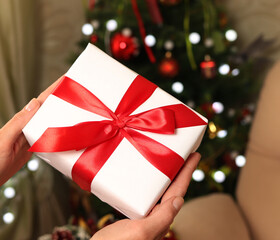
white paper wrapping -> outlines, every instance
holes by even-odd
[[[91,184],[91,190],[93,194],[117,209],[130,218],[135,219],[146,216],[159,199],[170,183],[170,179],[151,164],[124,138],[93,180]],[[95,95],[108,107],[113,111],[115,111],[124,94],[137,75],[137,74],[124,66],[94,46],[90,43],[65,75],[76,81],[85,87]],[[35,115],[26,126],[23,131],[30,145],[32,145],[43,133],[49,127],[61,127],[72,126],[78,123],[88,121],[97,121],[104,120],[105,118],[77,107],[66,102],[51,94]],[[176,129],[175,135],[159,134],[141,131],[141,133],[163,144],[174,151],[185,159],[187,158],[189,154],[195,151],[199,145],[203,136],[206,125]],[[71,178],[71,171],[74,164],[84,151],[73,151],[50,153],[38,153],[36,154],[65,175]],[[180,101],[162,90],[157,88],[150,98],[134,111],[132,114],[138,113],[162,106],[181,103]],[[198,114],[206,123],[207,119]]]

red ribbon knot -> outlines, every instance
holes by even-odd
[[[126,125],[127,124],[123,121],[119,119],[117,119],[113,121],[114,125],[115,125],[119,128],[121,129],[125,127]]]

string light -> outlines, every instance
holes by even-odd
[[[226,137],[228,132],[226,131],[228,130],[219,130],[217,133],[217,137],[221,138],[225,138]]]
[[[116,30],[118,25],[116,20],[112,19],[110,20],[106,23],[106,27],[108,31],[115,31]]]
[[[82,32],[84,35],[88,35],[87,36],[92,34],[94,30],[93,26],[89,23],[87,23],[83,25],[82,28]]]
[[[10,212],[8,212],[4,214],[3,217],[3,221],[7,224],[9,224],[13,222],[14,220],[14,215]]]
[[[240,72],[240,70],[236,68],[232,70],[231,74],[234,76],[238,76]]]
[[[122,30],[122,34],[127,37],[130,37],[132,34],[132,32],[130,28],[125,28]]]
[[[192,44],[198,44],[199,43],[201,38],[199,34],[196,32],[192,32],[191,34],[190,32],[189,39]]]
[[[237,32],[235,30],[231,29],[229,30],[227,30],[225,34],[225,36],[227,40],[232,42],[236,40],[237,38]]]
[[[188,100],[186,103],[189,107],[194,108],[195,108],[195,102],[192,100]]]
[[[174,46],[174,42],[170,40],[167,40],[164,44],[164,46],[165,50],[169,51],[173,50]]]
[[[94,29],[98,29],[100,25],[99,21],[98,20],[95,20],[91,21],[91,23]]]
[[[4,195],[6,198],[11,199],[15,196],[15,192],[16,193],[14,188],[10,187],[7,187],[4,191]]]
[[[245,156],[241,155],[239,155],[235,158],[235,162],[238,167],[242,167],[246,164],[246,160]]]
[[[28,169],[31,171],[37,171],[37,170],[39,167],[39,163],[38,159],[31,159],[27,164]]]
[[[214,102],[212,105],[212,109],[213,109],[215,113],[219,114],[223,112],[224,110],[224,105],[220,102]]]
[[[213,176],[214,180],[219,183],[221,183],[225,181],[226,177],[224,173],[221,171],[219,170],[215,172]]]
[[[183,92],[184,88],[183,84],[180,82],[174,82],[172,85],[172,90],[177,93],[179,94]]]
[[[213,122],[209,122],[209,126],[208,124],[210,132],[214,133],[218,130],[217,129],[214,123]]]
[[[145,38],[145,42],[147,46],[152,47],[156,44],[156,38],[152,35],[147,35]]]
[[[221,75],[227,75],[228,74],[230,70],[230,66],[227,64],[222,64],[219,68],[218,70]]]
[[[227,113],[229,117],[233,117],[235,115],[236,111],[235,109],[231,108],[227,111],[229,112]]]
[[[235,159],[238,155],[239,154],[238,151],[231,151],[230,155],[232,159]]]
[[[213,46],[214,46],[214,42],[212,38],[206,38],[204,41],[204,43],[205,47],[209,48]]]
[[[193,172],[192,176],[193,180],[197,182],[200,182],[204,180],[205,176],[204,172],[202,170],[198,169],[197,169]]]

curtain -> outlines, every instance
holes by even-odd
[[[36,63],[38,44],[36,43],[35,30],[35,21],[36,13],[34,8],[36,7],[36,0],[26,0],[22,1],[18,0],[0,0],[0,113],[1,111],[0,122],[2,126],[7,121],[19,110],[24,106],[27,101],[38,93],[37,79],[39,70]]]
[[[20,110],[28,103],[30,99],[36,96],[66,71],[70,66],[66,59],[75,51],[76,42],[80,39],[81,27],[84,21],[84,15],[81,1],[73,0],[0,0],[0,127],[4,125],[16,112]],[[69,215],[69,202],[68,181],[59,173],[41,160],[40,167],[35,173],[24,169],[17,174],[6,184],[14,186],[17,195],[12,199],[6,199],[3,195],[4,186],[0,188],[0,239],[23,240],[37,239],[40,235],[51,232],[53,227],[65,224]],[[2,218],[4,211],[12,211],[15,217],[14,221],[8,225],[3,222]]]

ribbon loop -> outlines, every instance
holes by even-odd
[[[148,111],[127,117],[126,124],[126,126],[135,129],[151,132],[163,134],[174,134],[176,126],[175,125],[175,117],[174,112],[168,109],[156,108],[158,109],[153,109]]]

